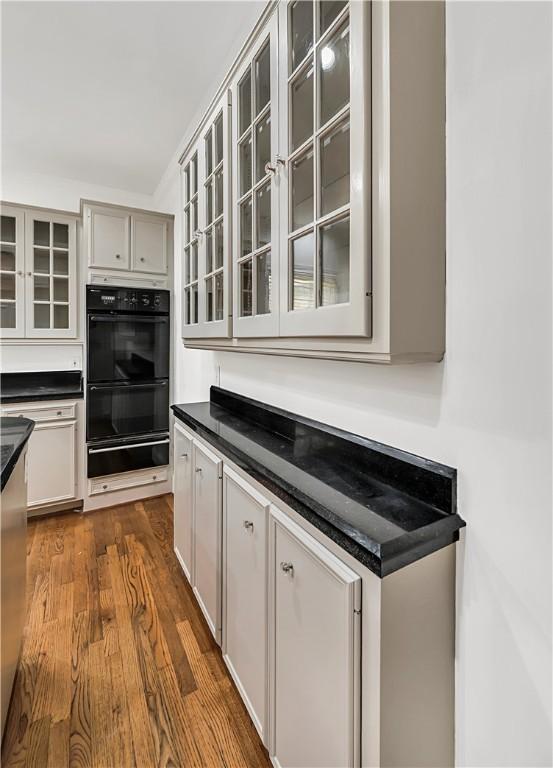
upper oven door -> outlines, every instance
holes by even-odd
[[[98,314],[91,312],[88,316],[88,382],[131,381],[142,381],[169,378],[169,347],[170,333],[168,316],[127,315],[121,314]]]

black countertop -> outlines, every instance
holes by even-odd
[[[225,455],[380,577],[384,576],[457,540],[459,530],[466,524],[456,512],[456,470],[446,466],[212,386],[210,402],[172,405],[175,416]]]
[[[67,399],[78,399],[83,397],[82,374],[80,370],[72,370],[68,371],[20,372],[0,373],[0,403],[4,404],[28,401]]]
[[[34,422],[28,419],[19,417],[0,417],[0,450],[1,472],[1,491],[5,487],[32,431],[34,427]]]

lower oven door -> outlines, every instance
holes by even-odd
[[[169,465],[169,445],[170,441],[168,436],[158,436],[156,437],[147,437],[130,442],[120,443],[99,443],[88,446],[88,467],[87,472],[88,478],[110,475],[161,466]]]
[[[107,384],[92,384],[87,387],[87,441],[105,440],[129,437],[149,433],[167,432],[169,428],[169,405],[168,380],[138,384],[117,383]]]

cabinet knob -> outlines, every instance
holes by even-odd
[[[121,258],[120,254],[115,254],[115,258],[118,259],[120,259]]]
[[[157,479],[157,475],[153,475],[153,480],[155,481]]]
[[[254,526],[253,522],[246,520],[243,523],[243,525],[245,529],[253,532]]]
[[[105,491],[108,487],[105,483],[102,487]]]
[[[265,174],[271,173],[271,174],[275,175],[278,171],[280,165],[284,165],[286,163],[278,154],[275,159],[274,164],[267,162],[264,167]]]
[[[32,272],[30,271],[28,271],[27,274],[28,277],[31,277],[32,276]]]
[[[202,472],[202,468],[198,467],[195,470],[196,473],[200,473]]]
[[[282,571],[286,573],[290,573],[291,576],[293,576],[294,568],[292,563],[286,562],[281,562],[280,565]]]
[[[23,272],[22,270],[18,270],[17,273],[18,276],[23,276]]]
[[[181,458],[183,458],[187,459],[188,457],[188,453],[183,453],[182,455],[181,453]]]
[[[58,411],[57,412],[57,416],[62,416],[62,411],[60,410]]]
[[[144,256],[143,258],[142,256],[140,259],[141,262],[144,262],[145,260]]]

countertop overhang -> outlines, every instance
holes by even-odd
[[[28,419],[20,417],[0,417],[0,452],[1,474],[1,490],[3,491],[31,434],[34,427],[34,422]]]
[[[383,577],[455,541],[465,523],[456,511],[456,469],[446,466],[213,386],[209,402],[171,405],[176,417],[294,510],[377,575]]]

